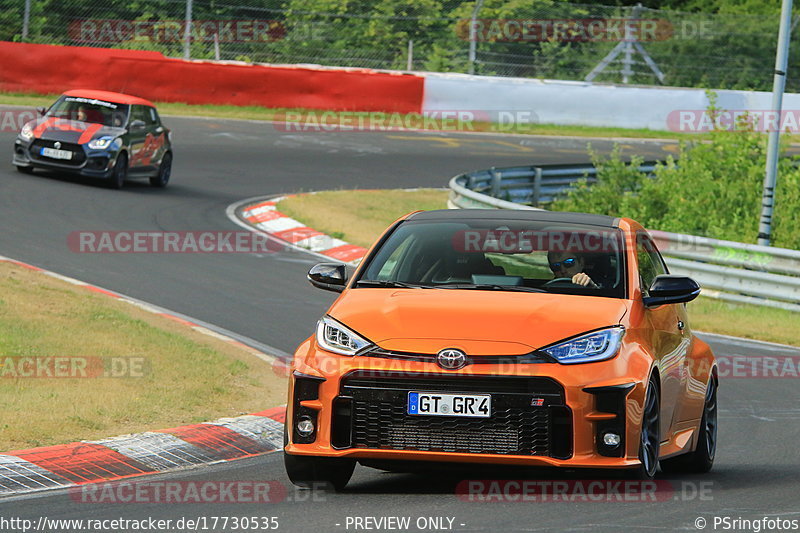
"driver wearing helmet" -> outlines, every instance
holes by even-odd
[[[600,288],[600,286],[596,283],[583,271],[585,266],[585,259],[582,255],[568,251],[548,251],[548,260],[549,266],[556,278],[567,278],[571,279],[572,283],[582,286],[592,288]]]

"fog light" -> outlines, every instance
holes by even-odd
[[[614,447],[618,446],[621,442],[621,436],[615,433],[608,432],[603,435],[603,441],[605,445],[610,447]]]
[[[299,435],[303,437],[307,437],[313,434],[315,429],[314,424],[310,417],[306,416],[302,416],[299,420],[296,425],[296,429]]]

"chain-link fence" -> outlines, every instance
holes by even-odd
[[[779,20],[778,12],[761,15],[715,15],[640,8],[564,3],[551,0],[371,0],[33,0],[0,0],[0,39],[40,43],[156,50],[169,56],[286,64],[306,64],[447,72],[473,72],[477,74],[572,80],[594,79],[594,81],[770,90]],[[789,74],[787,90],[800,91],[800,83]],[[790,57],[799,57],[800,44],[793,38]],[[186,18],[192,21],[187,33]]]

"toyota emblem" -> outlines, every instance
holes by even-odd
[[[56,149],[60,149],[62,145],[60,142],[55,142],[54,144],[54,148]]]
[[[438,365],[444,369],[451,370],[457,370],[467,365],[467,356],[463,351],[455,349],[445,349],[438,352],[436,360]]]

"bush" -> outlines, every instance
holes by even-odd
[[[634,218],[648,228],[748,243],[757,243],[765,167],[767,136],[743,127],[734,131],[712,131],[706,142],[682,143],[677,159],[670,157],[656,168],[654,177],[647,177],[636,170],[642,159],[634,157],[629,164],[623,161],[617,147],[606,160],[593,153],[593,160],[598,169],[598,183],[590,186],[584,179],[551,205],[553,209],[597,213]],[[796,213],[800,212],[800,170],[795,165],[795,159],[781,157],[779,165],[771,243],[775,246],[800,249],[800,227],[796,223]]]

